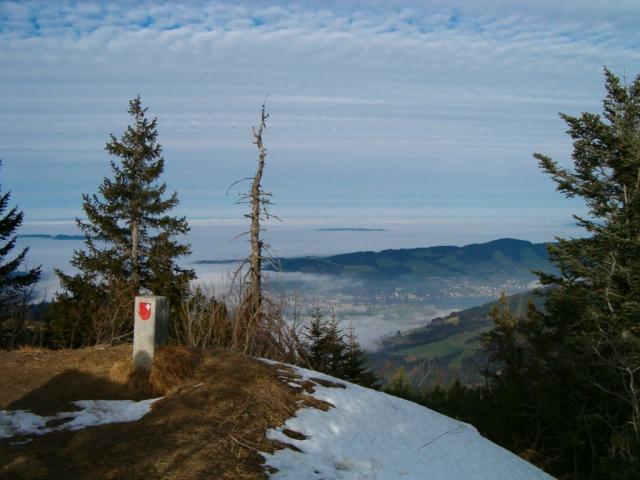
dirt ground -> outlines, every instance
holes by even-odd
[[[115,347],[98,347],[70,350],[25,349],[16,351],[0,351],[0,409],[29,409],[40,415],[56,413],[70,401],[79,400],[76,395],[86,395],[88,399],[126,399],[127,390],[124,386],[105,383],[103,380],[109,377],[110,370],[115,363],[125,361],[131,354],[131,347],[127,345]]]
[[[199,355],[199,362],[192,372],[170,388],[164,397],[153,405],[152,411],[138,422],[104,425],[74,432],[63,431],[37,436],[0,440],[0,479],[181,479],[267,479],[260,451],[272,451],[285,446],[265,439],[266,430],[283,424],[303,404],[325,409],[330,406],[318,403],[302,389],[289,386],[275,368],[251,358],[228,352],[206,352]],[[91,399],[151,398],[142,391],[132,391],[131,386],[113,374],[131,355],[130,345],[69,351],[30,350],[0,353],[0,409],[27,409],[42,415],[71,410],[70,401]],[[16,445],[20,440],[30,440],[27,444]]]

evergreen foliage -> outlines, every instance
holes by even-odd
[[[331,317],[327,323],[325,331],[324,343],[327,347],[328,367],[325,373],[341,378],[346,379],[344,375],[346,345],[344,336],[342,332],[338,327],[335,315],[332,313]]]
[[[611,71],[605,70],[607,94],[603,103],[603,116],[584,112],[579,118],[563,114],[573,141],[573,169],[564,169],[547,156],[536,154],[542,169],[552,177],[559,191],[570,197],[581,197],[588,207],[589,217],[575,217],[591,236],[582,239],[562,240],[549,248],[550,257],[560,270],[558,275],[541,274],[542,284],[555,286],[547,303],[543,335],[549,345],[541,358],[550,364],[548,374],[556,381],[557,389],[563,392],[562,404],[573,420],[573,433],[564,432],[568,440],[573,440],[573,454],[583,460],[574,469],[577,474],[606,476],[601,465],[615,463],[619,472],[627,466],[640,476],[636,460],[640,454],[640,310],[640,76],[626,86]]]
[[[23,222],[24,214],[15,206],[7,211],[12,193],[8,191],[0,196],[0,248],[0,348],[4,347],[13,348],[19,340],[24,328],[25,308],[30,298],[31,288],[40,278],[41,271],[40,267],[29,269],[24,268],[25,259],[29,248],[25,248],[10,258],[16,245],[17,237],[16,232]]]
[[[176,259],[190,254],[190,247],[176,240],[176,236],[186,234],[189,228],[185,218],[173,216],[169,213],[178,203],[177,193],[166,196],[167,185],[158,181],[165,168],[162,148],[157,142],[157,119],[148,120],[139,96],[130,101],[128,113],[132,116],[132,123],[118,140],[113,134],[104,149],[119,160],[111,160],[112,178],[104,178],[96,193],[83,195],[83,208],[87,221],[77,219],[77,223],[84,236],[85,250],[75,250],[71,263],[79,272],[73,275],[57,272],[65,292],[56,299],[60,311],[58,316],[54,308],[52,321],[64,344],[71,346],[93,342],[110,341],[132,330],[132,303],[135,296],[141,293],[169,296],[174,314],[179,312],[178,307],[195,273],[177,266]],[[65,315],[65,311],[73,312],[72,316]],[[108,325],[98,325],[106,321]]]
[[[370,371],[365,368],[366,360],[365,352],[360,347],[354,328],[350,327],[347,332],[342,362],[341,377],[346,380],[366,387],[375,389],[379,388],[379,382],[375,375]]]
[[[365,368],[366,359],[364,353],[360,347],[353,329],[345,336],[338,325],[334,314],[329,320],[324,318],[320,305],[315,305],[312,309],[310,322],[306,328],[305,335],[304,348],[307,365],[314,370],[324,373],[370,388],[378,388],[377,377]]]
[[[588,217],[575,217],[590,236],[571,240],[561,239],[549,248],[550,258],[558,268],[558,274],[540,273],[541,283],[548,287],[544,314],[530,307],[524,318],[517,319],[504,303],[492,312],[495,327],[482,337],[490,363],[484,371],[486,386],[430,392],[422,398],[422,403],[474,424],[486,436],[537,464],[562,479],[623,479],[640,478],[640,255],[640,75],[629,85],[623,85],[615,75],[605,69],[606,91],[603,116],[583,112],[578,118],[562,114],[573,140],[573,169],[563,168],[547,156],[536,154],[541,167],[555,182],[559,191],[570,197],[582,197],[588,208]]]
[[[322,310],[319,305],[312,306],[311,318],[304,334],[305,340],[305,349],[308,366],[312,369],[322,372],[327,372],[330,367],[330,346],[327,341],[327,327],[326,322],[323,317]]]

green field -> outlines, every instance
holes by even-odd
[[[413,356],[424,359],[431,360],[455,354],[449,363],[450,367],[456,369],[460,368],[464,360],[474,355],[480,349],[479,336],[480,333],[488,330],[488,326],[479,330],[469,331],[459,333],[442,340],[422,345],[407,348],[393,352],[393,355],[406,357],[407,356]]]

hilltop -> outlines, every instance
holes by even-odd
[[[365,251],[322,257],[279,258],[275,263],[281,271],[350,276],[371,279],[392,279],[404,277],[423,278],[439,278],[462,277],[486,278],[501,277],[507,275],[514,278],[531,275],[531,270],[544,269],[550,266],[545,243],[536,244],[523,240],[504,238],[485,243],[462,246],[441,246],[421,248],[383,250],[379,252]]]
[[[3,374],[0,378],[0,409],[32,411],[36,414],[50,416],[79,409],[70,402],[81,400],[138,400],[162,397],[153,404],[150,412],[138,421],[127,423],[111,423],[75,431],[63,430],[41,435],[20,435],[2,440],[2,431],[12,428],[0,416],[0,479],[140,479],[169,478],[264,479],[263,458],[256,451],[272,452],[281,444],[265,439],[266,431],[282,424],[307,402],[302,394],[282,383],[272,367],[243,356],[227,352],[208,352],[197,357],[197,364],[184,376],[174,369],[172,385],[154,389],[124,381],[118,370],[131,356],[131,346],[113,348],[89,348],[77,350],[49,351],[45,350],[0,352]],[[171,363],[184,365],[184,360],[172,353],[168,359]],[[54,425],[62,420],[53,419]]]
[[[32,350],[0,353],[7,374],[0,379],[0,423],[0,479],[140,478],[293,479],[443,479],[466,478],[501,480],[551,478],[538,469],[480,436],[474,428],[413,403],[302,368],[254,359],[229,352],[194,352],[166,349],[161,364],[170,371],[156,372],[156,380],[146,385],[123,381],[121,372],[131,352],[129,345],[115,348],[93,348],[71,351]],[[132,399],[146,402],[144,411],[135,418],[114,418],[106,416],[103,399],[112,401],[109,405],[133,404]],[[46,424],[11,422],[18,410],[22,418],[48,416]],[[81,420],[70,426],[68,416]],[[178,364],[180,369],[167,367]]]

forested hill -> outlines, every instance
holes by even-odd
[[[428,325],[404,332],[399,332],[385,336],[380,341],[378,351],[368,353],[370,366],[377,375],[387,382],[389,373],[395,371],[390,365],[396,368],[403,367],[413,382],[420,373],[422,362],[427,361],[433,374],[426,381],[425,386],[444,385],[451,384],[456,379],[464,383],[473,384],[482,380],[478,370],[486,366],[486,353],[481,350],[480,335],[491,328],[494,323],[491,318],[491,309],[502,308],[498,300],[488,303],[452,313],[446,316],[433,319]],[[521,319],[525,317],[530,302],[534,305],[538,311],[543,311],[547,291],[543,289],[536,292],[519,293],[506,297],[506,304],[515,317]]]
[[[532,270],[544,270],[550,267],[545,243],[534,244],[528,241],[506,238],[480,244],[473,244],[462,247],[452,246],[441,246],[422,248],[385,250],[378,252],[366,251],[322,257],[280,258],[276,263],[283,272],[299,272],[320,274],[347,275],[372,279],[387,279],[391,277],[409,276],[414,277],[489,277],[508,275],[513,277],[528,276]]]

